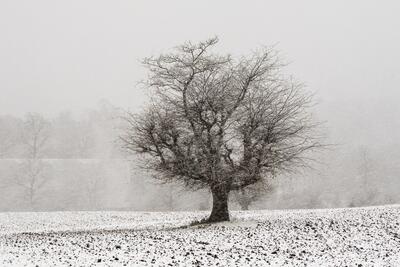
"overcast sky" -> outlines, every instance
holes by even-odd
[[[146,76],[139,62],[141,58],[164,51],[187,40],[197,41],[216,35],[220,38],[219,51],[226,51],[236,55],[246,53],[259,46],[275,44],[286,60],[292,62],[287,71],[306,83],[311,90],[316,91],[322,118],[331,120],[331,125],[354,128],[365,127],[364,131],[371,131],[371,122],[379,122],[382,127],[400,128],[397,122],[400,115],[399,101],[400,67],[400,6],[399,1],[320,1],[235,1],[231,0],[207,1],[102,1],[98,0],[86,1],[30,1],[1,0],[0,8],[0,114],[22,115],[27,112],[34,111],[52,115],[64,110],[78,110],[94,107],[102,98],[124,108],[139,106],[143,100],[143,92],[135,84]]]

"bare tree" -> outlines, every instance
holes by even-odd
[[[261,199],[266,193],[270,193],[272,192],[272,188],[262,181],[258,182],[260,183],[253,184],[235,191],[233,195],[236,202],[238,203],[242,210],[249,210],[250,205],[255,202]]]
[[[364,147],[361,147],[359,153],[360,160],[358,168],[358,173],[361,179],[361,186],[365,189],[363,190],[367,190],[370,185],[371,187],[371,180],[373,179],[375,164],[372,159],[370,153],[368,149]]]
[[[175,209],[175,196],[176,192],[174,192],[174,189],[172,184],[169,186],[168,186],[164,192],[163,197],[163,202],[166,208],[170,211],[176,210]]]
[[[57,158],[90,158],[96,141],[95,138],[92,125],[96,124],[87,119],[77,120],[73,118],[71,114],[67,112],[62,112],[54,121],[53,119],[52,135],[54,143],[52,146],[53,155]]]
[[[14,118],[2,116],[1,118],[0,116],[0,159],[3,158],[9,157],[12,152],[12,150],[16,147],[18,140],[17,141],[16,131],[18,120]]]
[[[13,181],[14,185],[21,187],[24,191],[24,195],[26,198],[31,209],[34,209],[39,196],[39,192],[43,189],[44,185],[48,182],[49,178],[46,172],[49,168],[48,164],[39,159],[25,159],[18,164],[18,168]]]
[[[375,177],[376,173],[376,163],[372,158],[371,153],[369,149],[365,147],[361,147],[358,153],[359,161],[357,168],[356,179],[357,183],[357,187],[350,206],[363,206],[375,204],[374,202],[378,194],[377,188],[379,188],[376,183],[377,182]]]
[[[41,115],[29,113],[25,119],[21,135],[21,140],[25,156],[18,166],[18,169],[12,183],[23,188],[31,209],[33,209],[39,193],[48,181],[49,177],[45,170],[48,169],[48,165],[42,160],[50,134],[50,125]]]
[[[35,113],[28,113],[25,118],[21,135],[21,141],[24,147],[25,157],[31,159],[38,159],[43,158],[50,134],[50,122],[46,121],[44,117],[39,114]]]
[[[180,181],[189,189],[209,188],[213,198],[212,212],[207,221],[212,222],[229,220],[228,198],[230,191],[243,189],[279,172],[295,170],[295,167],[306,165],[308,157],[307,152],[320,147],[319,138],[315,133],[317,124],[313,123],[309,110],[312,103],[312,96],[302,91],[303,85],[281,74],[282,65],[275,50],[267,48],[255,52],[248,57],[243,57],[237,60],[228,55],[224,56],[218,55],[209,51],[218,42],[217,37],[197,44],[187,43],[176,48],[175,52],[145,59],[143,64],[149,69],[149,76],[146,84],[154,91],[151,105],[140,114],[127,114],[129,126],[122,140],[130,151],[143,154],[147,167],[157,172],[156,177],[165,181]]]
[[[87,200],[88,206],[91,209],[96,209],[100,208],[101,200],[101,196],[104,195],[105,183],[106,182],[105,177],[103,165],[102,161],[90,161],[82,165],[81,175],[81,179],[84,193]]]

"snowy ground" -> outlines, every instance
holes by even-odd
[[[63,212],[41,213],[0,213],[0,266],[122,266],[146,266],[150,265],[165,266],[196,266],[200,265],[239,266],[281,266],[400,266],[400,206],[323,210],[258,211],[232,212],[233,222],[207,226],[181,227],[196,219],[204,217],[208,213],[192,212],[161,213],[135,212]]]

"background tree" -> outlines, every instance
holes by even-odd
[[[81,118],[78,120],[73,117],[71,113],[67,112],[63,112],[54,119],[52,123],[52,157],[61,159],[84,158],[90,158],[94,148],[96,141],[94,137],[92,125],[96,123],[85,118]]]
[[[96,209],[100,208],[101,204],[101,197],[104,193],[105,187],[106,187],[104,175],[105,177],[105,170],[101,161],[97,160],[93,160],[82,164],[80,170],[80,179],[82,188],[86,198],[88,208],[96,210]]]
[[[142,114],[128,114],[127,119],[130,125],[123,139],[128,149],[146,155],[147,162],[146,166],[157,171],[157,177],[169,181],[180,181],[187,187],[192,189],[209,188],[213,198],[213,207],[208,222],[229,220],[228,199],[230,191],[243,189],[279,172],[290,171],[307,163],[308,152],[321,146],[315,130],[318,125],[313,122],[309,109],[312,104],[312,96],[303,91],[303,85],[282,75],[281,70],[282,65],[275,51],[271,49],[264,49],[237,60],[228,55],[224,56],[211,53],[210,49],[217,43],[216,37],[197,44],[187,43],[176,48],[175,52],[145,59],[143,64],[150,70],[147,84],[153,91],[153,98],[149,107]]]
[[[174,196],[179,192],[175,192],[172,184],[168,185],[170,186],[167,186],[165,191],[164,192],[163,197],[163,201],[167,210],[172,211],[175,209],[175,198]]]
[[[18,129],[20,125],[20,120],[14,117],[10,116],[0,116],[0,196],[4,197],[0,198],[0,202],[4,203],[4,199],[6,195],[9,198],[8,190],[10,185],[9,179],[12,168],[9,159],[16,158],[16,149],[18,142]]]
[[[234,192],[233,197],[234,195],[234,200],[238,203],[242,210],[249,210],[250,205],[259,200],[267,193],[271,193],[272,192],[272,188],[265,183],[264,181],[260,181],[259,183],[253,184],[235,191]]]
[[[355,157],[358,162],[356,171],[354,179],[357,184],[351,200],[350,206],[362,206],[373,205],[375,204],[376,198],[379,194],[378,192],[380,187],[377,182],[376,175],[377,164],[373,159],[371,152],[368,148],[363,146],[359,148],[357,153],[358,159]]]
[[[50,123],[47,121],[39,114],[30,113],[26,115],[21,133],[21,142],[24,157],[18,165],[16,174],[12,182],[16,185],[24,189],[24,194],[28,201],[30,208],[33,210],[39,193],[43,188],[49,179],[48,171],[49,165],[41,159],[43,158],[50,134]]]
[[[20,122],[18,119],[8,116],[0,116],[0,159],[5,158],[13,157],[13,151],[17,145],[18,141],[19,141],[17,137],[18,127]]]

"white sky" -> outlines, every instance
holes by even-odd
[[[398,136],[400,110],[398,106],[400,77],[400,5],[399,1],[327,1],[321,0],[307,1],[238,1],[234,0],[202,1],[102,1],[98,0],[74,1],[37,0],[33,1],[0,0],[0,114],[22,115],[27,112],[34,111],[52,115],[64,110],[77,110],[93,107],[103,98],[115,105],[126,108],[141,105],[144,93],[135,84],[146,76],[138,61],[144,57],[155,54],[188,40],[198,41],[215,35],[220,37],[219,50],[241,55],[261,45],[276,44],[286,59],[292,62],[288,71],[307,84],[311,90],[317,91],[317,97],[320,101],[319,109],[323,118],[327,118],[333,126],[349,132],[354,128],[376,131],[375,127],[371,129],[371,122],[376,122],[390,128],[394,139]]]

